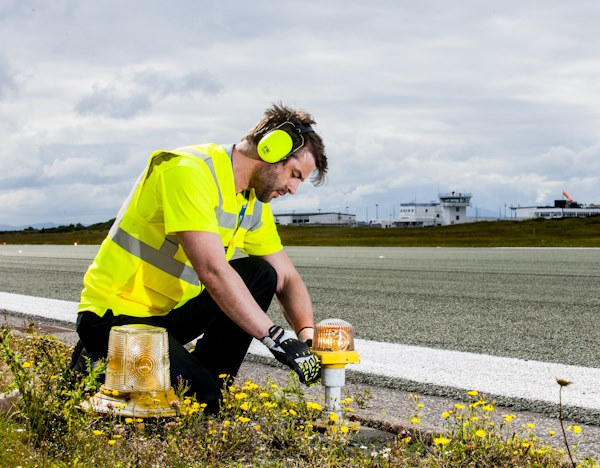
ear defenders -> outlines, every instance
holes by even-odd
[[[314,131],[310,125],[298,124],[293,124],[292,122],[286,121],[264,135],[260,140],[257,146],[257,151],[260,158],[264,161],[273,164],[283,161],[304,146],[304,134]],[[291,134],[281,128],[286,125],[289,125],[294,133],[300,137],[301,143],[297,148],[293,149],[294,143]]]

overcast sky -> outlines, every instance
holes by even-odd
[[[318,122],[316,128],[325,140],[330,169],[326,185],[316,188],[306,182],[295,195],[273,201],[274,211],[349,211],[361,219],[397,215],[400,203],[435,201],[439,192],[471,192],[473,209],[504,215],[505,206],[552,204],[566,190],[581,203],[600,203],[600,1],[475,1],[254,1],[0,0],[0,224],[22,225],[41,222],[90,223],[112,219],[153,150],[210,142],[231,143],[238,141],[273,101],[310,111]]]

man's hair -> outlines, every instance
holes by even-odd
[[[315,121],[309,113],[299,110],[295,110],[283,105],[282,103],[277,103],[266,109],[264,115],[244,137],[243,140],[251,143],[257,146],[263,136],[285,122],[289,122],[295,125],[301,124],[308,125],[314,125]],[[314,157],[316,173],[311,178],[313,185],[319,185],[324,182],[328,167],[324,144],[320,136],[315,132],[303,133],[304,144]],[[294,132],[288,132],[292,138],[293,142],[293,149],[297,149],[302,144],[302,138]],[[294,153],[289,157],[293,157],[298,153]]]

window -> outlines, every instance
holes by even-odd
[[[458,215],[456,215],[456,220],[460,220],[460,216]]]

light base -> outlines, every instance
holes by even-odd
[[[355,351],[323,351],[315,349],[311,349],[312,353],[319,358],[322,366],[339,367],[344,367],[348,364],[353,363],[359,363],[359,354]]]
[[[144,418],[157,417],[169,417],[178,415],[172,403],[178,403],[178,399],[172,387],[167,391],[155,391],[119,393],[115,395],[103,385],[97,393],[88,400],[81,403],[81,407],[86,410],[91,409],[96,412],[103,413],[114,413],[114,415]]]

